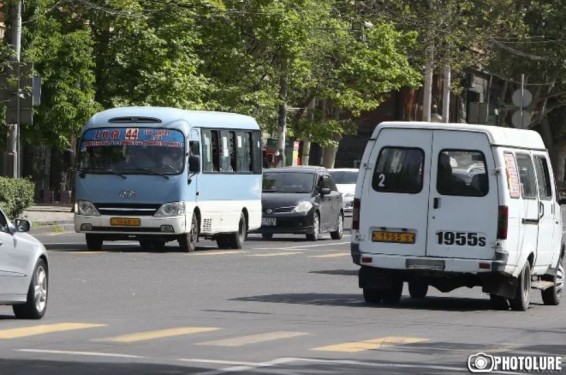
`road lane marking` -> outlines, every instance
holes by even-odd
[[[428,339],[413,337],[402,337],[391,336],[368,340],[354,342],[350,342],[332,345],[313,348],[309,350],[321,351],[344,352],[353,353],[368,350],[377,349],[388,346],[404,344],[410,344],[419,342],[428,341]]]
[[[333,254],[317,255],[307,256],[310,258],[331,258],[338,257],[351,256],[351,254],[349,253],[335,253]]]
[[[304,249],[320,247],[324,247],[350,244],[350,240],[346,242],[331,242],[312,245],[303,245],[291,246],[283,248],[254,248],[254,250],[265,250],[286,249]]]
[[[37,326],[0,330],[0,339],[10,339],[50,333],[92,328],[107,326],[104,324],[96,324],[74,323],[59,323],[57,324],[41,325]]]
[[[246,366],[252,368],[258,365],[254,362],[229,361],[227,360],[202,359],[194,358],[196,359],[194,359],[178,359],[179,361],[197,363],[218,364],[226,365],[239,366]]]
[[[306,335],[309,333],[300,332],[276,331],[267,333],[245,336],[219,340],[210,341],[206,342],[198,343],[195,345],[217,346],[230,347],[234,347],[270,341],[295,337]]]
[[[175,328],[160,330],[143,332],[99,339],[93,340],[96,341],[129,343],[163,338],[177,336],[208,332],[219,330],[219,328],[209,327],[178,327],[180,328]]]
[[[281,256],[285,256],[292,255],[301,254],[301,252],[277,252],[273,253],[257,254],[251,254],[247,256],[256,257],[268,257]]]
[[[118,354],[114,353],[90,352],[73,351],[53,350],[49,350],[27,349],[16,349],[16,351],[23,352],[50,354],[74,355],[85,356],[111,357],[118,358],[133,358],[138,359],[147,358],[147,357],[135,355]]]

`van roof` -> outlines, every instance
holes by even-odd
[[[444,130],[466,132],[479,132],[487,135],[491,145],[506,146],[533,149],[545,150],[546,148],[540,134],[532,130],[510,128],[488,125],[482,125],[463,123],[440,123],[413,121],[409,122],[395,121],[381,122],[374,130],[370,139],[375,140],[380,130],[386,128],[421,129],[440,130]]]

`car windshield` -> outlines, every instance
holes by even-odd
[[[87,173],[119,174],[117,175],[132,174],[170,175],[182,173],[184,166],[184,138],[181,132],[173,130],[149,129],[140,130],[136,139],[132,140],[133,135],[120,135],[126,129],[93,129],[83,135],[79,155],[79,171]]]
[[[268,193],[278,192],[279,193],[308,193],[313,190],[314,180],[314,174],[308,173],[278,172],[264,172],[263,177],[263,186],[262,191]]]
[[[356,184],[357,179],[359,171],[329,171],[329,172],[333,178],[336,184]]]

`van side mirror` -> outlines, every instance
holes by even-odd
[[[326,187],[322,187],[320,190],[320,194],[322,195],[326,195],[330,194],[331,191],[330,188]]]
[[[190,155],[189,158],[188,162],[189,166],[189,172],[192,173],[199,173],[200,171],[200,157],[197,155]]]
[[[558,201],[559,205],[566,205],[566,198],[560,198]]]

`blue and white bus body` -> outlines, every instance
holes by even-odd
[[[125,107],[106,110],[93,115],[83,128],[79,142],[75,181],[75,231],[86,235],[87,245],[90,250],[99,249],[106,240],[139,240],[142,247],[162,247],[166,242],[177,240],[182,250],[193,251],[199,236],[215,239],[221,248],[241,248],[247,232],[261,227],[261,134],[257,122],[251,117],[232,113],[197,111],[160,107]],[[158,166],[158,158],[167,153],[175,154],[176,166]],[[193,172],[189,171],[189,160],[193,166]]]

